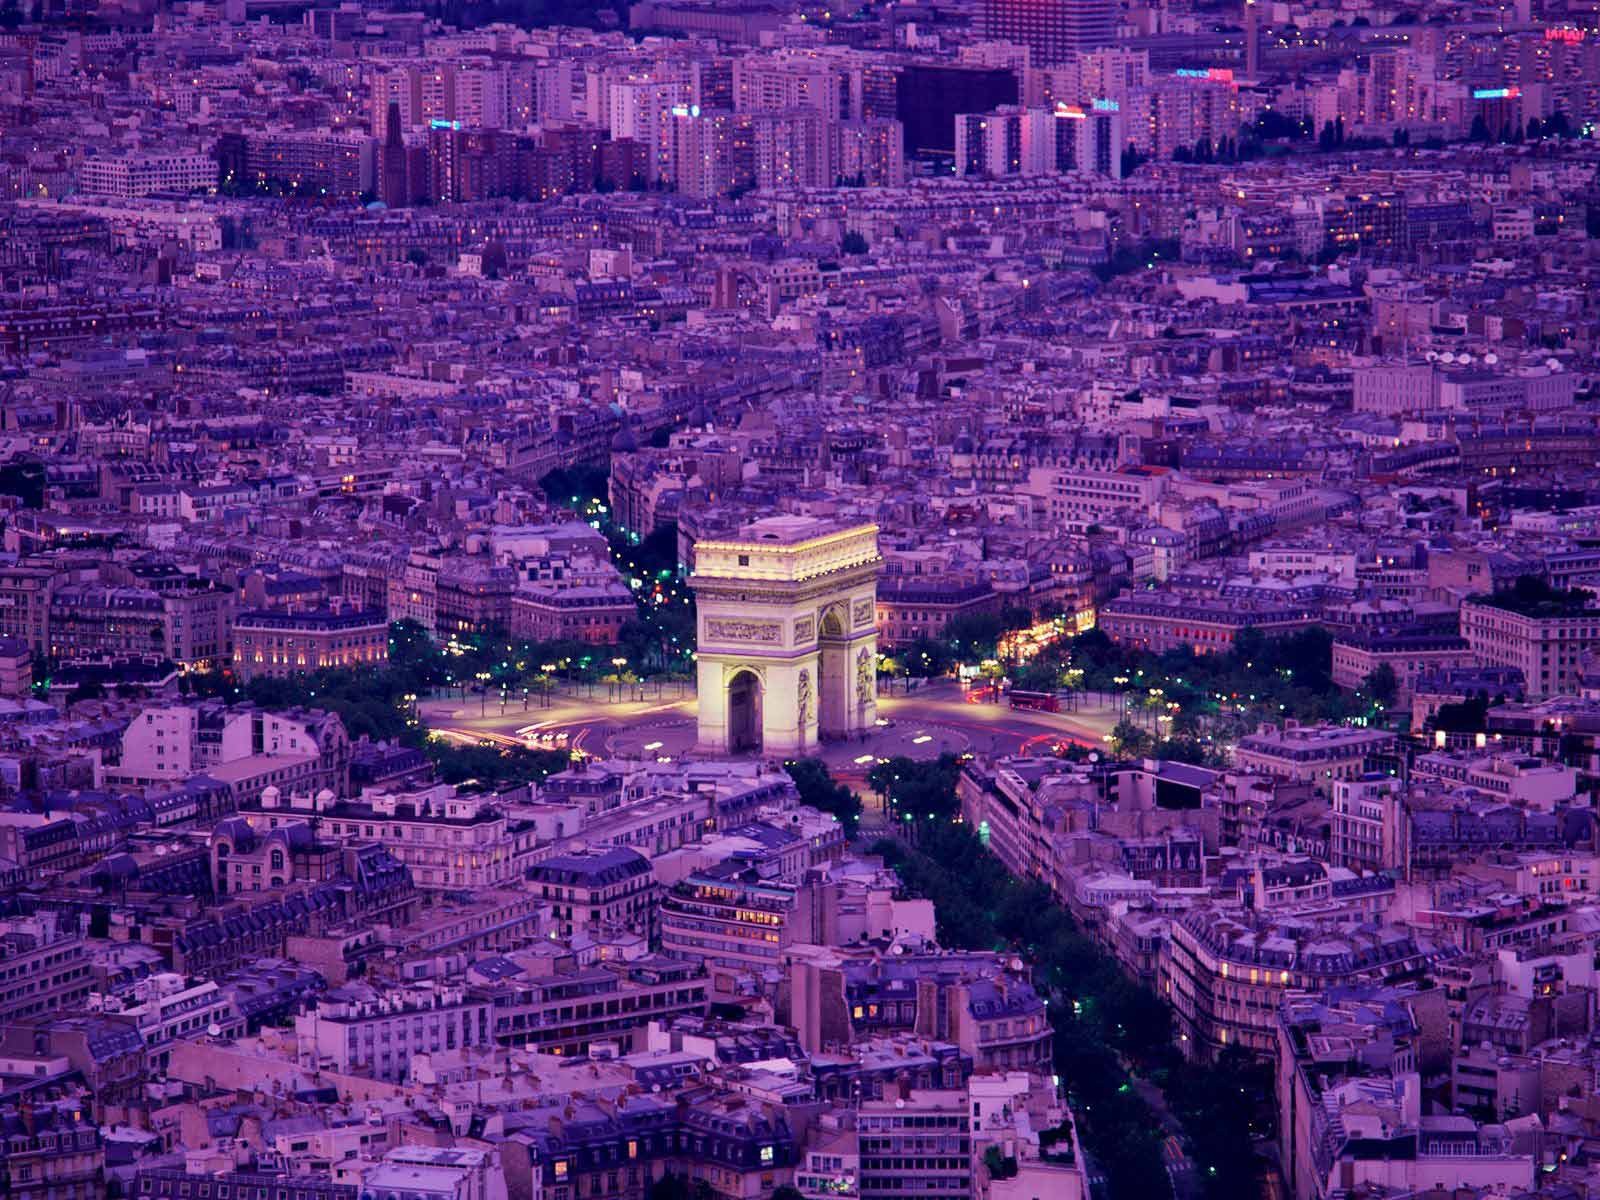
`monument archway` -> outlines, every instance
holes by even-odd
[[[850,735],[850,706],[854,683],[850,665],[851,644],[848,607],[836,603],[825,610],[819,623],[818,654],[819,738],[830,740]]]
[[[761,686],[759,678],[753,670],[743,669],[735,672],[727,684],[728,748],[734,753],[759,752],[763,749],[762,741]]]
[[[876,525],[845,526],[812,518],[784,516],[753,522],[729,540],[703,540],[695,546],[695,569],[690,578],[698,608],[697,659],[699,690],[698,748],[703,752],[784,755],[811,752],[821,739],[846,738],[872,726],[876,718],[876,578],[881,566]]]

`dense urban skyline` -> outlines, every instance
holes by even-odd
[[[1600,1200],[1600,828],[1600,6],[1576,0],[1168,0],[0,0],[0,1197],[47,1200]]]

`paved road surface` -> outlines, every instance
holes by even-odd
[[[1117,717],[1108,709],[1056,714],[1011,708],[1005,704],[967,702],[955,681],[936,681],[908,694],[880,694],[877,707],[882,725],[860,741],[824,743],[819,749],[825,762],[841,773],[860,773],[879,757],[932,758],[943,752],[1012,755],[1067,739],[1098,748]],[[422,702],[419,709],[436,732],[467,742],[487,740],[510,744],[563,743],[602,757],[676,757],[694,752],[696,703],[693,697],[613,701],[602,688],[594,698],[558,693],[547,706],[514,702],[502,708],[497,701],[445,699]]]

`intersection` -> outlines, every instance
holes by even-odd
[[[854,740],[822,743],[815,751],[837,776],[857,775],[880,757],[934,758],[945,752],[998,756],[1047,751],[1062,740],[1100,749],[1118,717],[1114,705],[1097,703],[1072,713],[1055,713],[1013,708],[1004,703],[973,703],[954,680],[935,680],[907,694],[879,693],[877,726]],[[676,759],[695,754],[696,704],[695,697],[629,700],[561,694],[551,697],[549,706],[489,703],[451,698],[423,701],[419,710],[436,735],[461,741],[573,749],[601,758]]]

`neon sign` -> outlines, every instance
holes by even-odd
[[[1104,112],[1118,112],[1120,108],[1119,102],[1113,99],[1094,99],[1092,103],[1093,110]]]
[[[1175,72],[1175,77],[1232,84],[1234,80],[1234,71],[1230,68],[1178,68]]]
[[[1582,29],[1571,27],[1552,27],[1545,30],[1545,40],[1549,42],[1559,42],[1571,45],[1581,44],[1585,40],[1586,32]]]
[[[1473,100],[1487,100],[1514,99],[1520,97],[1520,88],[1514,86],[1495,88],[1479,88],[1473,90],[1472,95]]]

